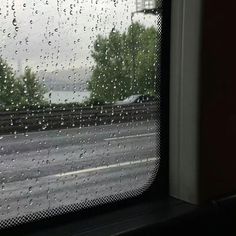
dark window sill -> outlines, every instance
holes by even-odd
[[[169,198],[164,200],[152,201],[144,203],[137,203],[131,206],[120,207],[119,204],[112,211],[102,212],[91,212],[83,216],[80,214],[74,215],[69,221],[67,215],[65,218],[61,217],[56,221],[50,222],[50,220],[26,225],[6,230],[1,232],[1,235],[16,235],[15,232],[19,235],[30,236],[57,236],[96,235],[125,235],[129,233],[134,232],[160,224],[161,225],[165,224],[171,220],[187,214],[194,212],[197,208],[194,206],[172,198]]]
[[[178,233],[189,235],[195,235],[204,234],[209,235],[216,234],[233,235],[229,233],[233,228],[236,233],[234,224],[236,212],[236,196],[213,202],[205,206],[198,207],[172,198],[167,198],[163,200],[153,201],[142,203],[136,203],[131,206],[126,206],[120,207],[119,203],[116,208],[114,203],[114,209],[104,212],[90,211],[90,214],[79,213],[73,216],[63,216],[52,221],[50,220],[43,222],[34,223],[0,232],[1,235],[48,236],[77,236],[81,235],[85,236],[96,235],[113,235],[117,236],[142,235],[166,235],[170,233],[174,235],[178,235]]]

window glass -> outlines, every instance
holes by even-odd
[[[145,191],[151,183],[157,172],[159,160],[159,105],[160,73],[161,23],[160,1],[112,0],[29,0],[25,1],[9,0],[0,0],[0,144],[0,228],[48,216],[76,210],[97,204],[137,195]]]

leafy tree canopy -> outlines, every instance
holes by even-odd
[[[17,105],[21,100],[20,83],[15,78],[14,72],[13,72],[12,68],[8,66],[7,62],[0,58],[0,105],[9,106],[17,106]]]
[[[38,80],[35,73],[29,68],[26,67],[24,74],[24,75],[19,78],[20,84],[20,89],[21,93],[22,103],[24,105],[34,106],[39,105],[43,103],[43,96],[46,91],[46,90],[43,86]]]
[[[37,79],[36,74],[31,71],[31,69],[26,67],[24,74],[20,78],[16,78],[12,68],[7,64],[7,62],[0,58],[0,106],[7,108],[13,107],[30,106],[36,106],[44,103],[43,99],[43,95],[46,91]]]
[[[121,33],[113,29],[110,33],[108,37],[98,36],[95,42],[92,57],[94,58],[96,65],[93,72],[92,78],[89,84],[88,88],[91,92],[91,99],[97,101],[108,102],[108,103],[123,99],[134,94],[149,94],[153,95],[158,94],[156,90],[158,81],[157,74],[159,59],[160,33],[153,27],[146,28],[142,25],[138,23],[135,23],[128,28],[127,32]]]

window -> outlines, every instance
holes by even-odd
[[[67,214],[60,217],[54,217],[46,222],[46,228],[44,222],[27,224],[13,229],[14,233],[9,235],[27,235],[28,228],[33,228],[33,235],[70,235],[79,235],[80,231],[84,235],[124,235],[145,234],[154,235],[158,232],[187,232],[203,233],[227,232],[233,229],[235,197],[228,197],[222,200],[215,200],[218,196],[227,195],[235,191],[234,174],[234,140],[234,110],[233,73],[235,73],[232,47],[234,39],[231,25],[233,14],[229,14],[234,9],[235,3],[228,5],[222,5],[221,1],[214,1],[214,8],[211,1],[180,0],[172,2],[170,91],[170,195],[185,202],[170,198],[154,201],[150,196],[159,197],[159,192],[152,192],[158,189],[163,170],[163,163],[166,159],[163,150],[168,150],[168,147],[163,147],[163,141],[168,140],[168,136],[163,135],[163,130],[167,131],[168,119],[164,119],[168,112],[163,112],[163,108],[168,102],[168,93],[166,79],[168,75],[168,59],[162,55],[168,52],[168,38],[165,37],[170,23],[166,21],[167,1],[163,1],[163,10],[161,26],[162,45],[161,78],[161,104],[159,113],[161,122],[159,143],[161,155],[157,177],[154,184],[143,194],[138,197],[91,208],[74,214]],[[108,107],[123,114],[128,114],[127,107],[131,107],[136,112],[121,124],[136,122],[139,112],[137,104],[119,104],[134,95],[142,98],[144,95],[136,93],[113,102],[96,100],[82,107],[78,104],[62,98],[63,102],[58,105],[53,100],[49,105],[40,103],[32,106],[26,105],[17,107],[13,104],[6,106],[2,95],[1,102],[2,106],[1,117],[8,112],[9,118],[2,121],[1,140],[9,137],[9,133],[19,136],[35,134],[34,141],[42,133],[71,130],[106,126],[110,120],[100,119],[99,112],[103,115],[109,114]],[[54,114],[52,120],[56,122],[63,121],[59,127],[51,125],[37,127],[29,126],[23,131],[19,124],[35,117],[41,113],[49,120],[46,114]],[[49,207],[43,214],[39,212],[31,216],[31,220],[43,217],[62,213],[68,206],[63,205],[61,209]],[[30,220],[25,217],[6,220],[3,227]],[[81,123],[72,122],[78,115],[73,116],[73,109],[79,108]],[[14,110],[18,115],[22,115],[15,127]],[[199,207],[192,205],[207,201],[212,203]],[[132,59],[133,68],[136,73],[137,58]],[[157,9],[142,11],[148,15],[151,12],[156,14]],[[90,124],[92,117],[97,117],[96,125]],[[119,125],[123,119],[112,121],[113,125]],[[93,185],[98,184],[99,176],[96,172],[96,180]],[[3,86],[1,92],[4,92],[7,83],[3,81]],[[97,198],[93,204],[102,203],[101,199]],[[71,203],[75,210],[82,207]],[[5,73],[4,78],[13,78]],[[219,40],[226,43],[223,48]],[[53,140],[54,136],[47,141],[44,145]],[[82,119],[85,115],[84,111],[88,111],[86,118]],[[23,233],[17,230],[27,228]],[[144,108],[151,105],[145,102]],[[68,121],[65,114],[72,118]],[[1,235],[5,235],[6,231],[1,231]],[[224,106],[219,106],[219,99]],[[222,29],[220,36],[218,28]],[[63,138],[60,147],[64,145]],[[10,85],[15,83],[11,79]],[[63,194],[67,191],[63,187]],[[25,111],[28,112],[25,120]],[[164,186],[169,186],[165,181]],[[106,199],[111,202],[111,197]],[[226,61],[225,58],[233,58]],[[48,94],[49,99],[53,96]],[[136,13],[131,15],[135,17]]]
[[[160,159],[160,103],[162,23],[161,1],[145,1],[141,9],[139,2],[124,0],[90,0],[38,1],[34,0],[22,2],[12,0],[1,3],[0,14],[1,23],[0,32],[0,147],[0,179],[1,183],[0,206],[0,227],[12,226],[24,222],[77,210],[90,206],[138,195],[144,192],[151,184],[158,170]]]

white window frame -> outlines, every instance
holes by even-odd
[[[170,195],[176,198],[195,204],[199,203],[198,191],[199,159],[199,87],[200,65],[201,33],[202,0],[172,0],[171,35],[171,58],[170,81],[170,158],[169,162],[170,164]]]

